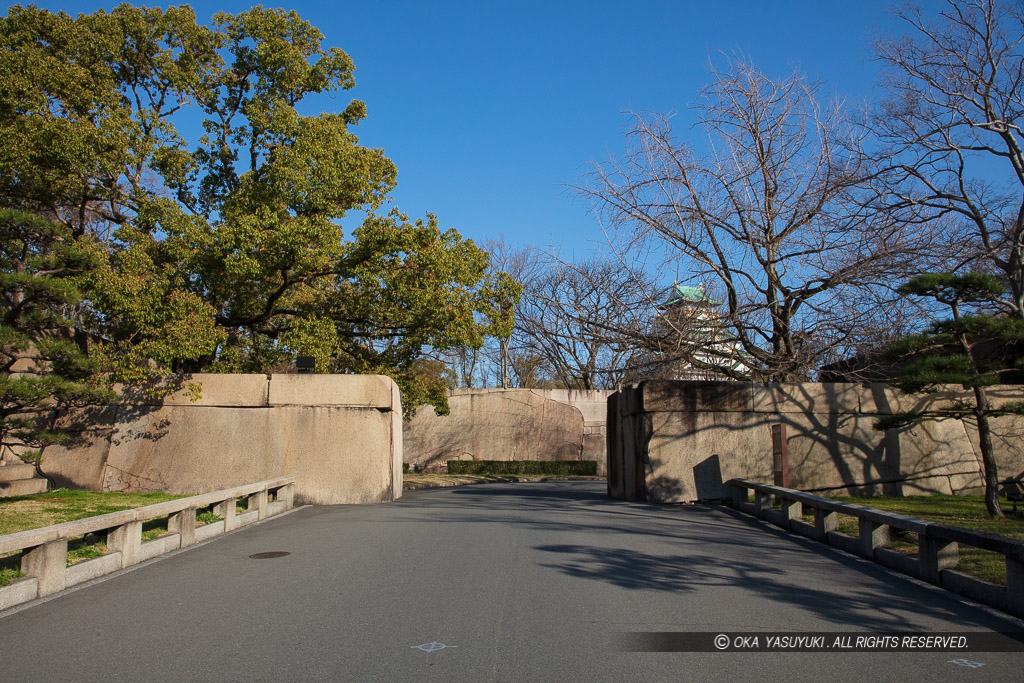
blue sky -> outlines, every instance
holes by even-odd
[[[587,165],[621,149],[628,111],[680,112],[678,133],[684,134],[687,108],[708,79],[707,61],[717,51],[742,52],[771,77],[788,73],[794,66],[854,102],[873,97],[879,65],[871,60],[871,37],[901,30],[888,12],[891,2],[880,0],[763,0],[648,2],[530,0],[517,2],[430,2],[292,3],[279,6],[296,10],[325,34],[324,46],[343,48],[356,62],[356,89],[310,103],[307,113],[343,109],[351,97],[366,101],[369,115],[356,131],[364,145],[384,148],[400,170],[393,203],[413,217],[435,212],[443,227],[453,227],[478,242],[501,235],[512,245],[554,246],[565,256],[581,257],[603,243],[603,233],[585,205],[565,187],[578,182]],[[237,12],[249,8],[251,2],[189,2],[203,21],[218,11]],[[74,14],[113,7],[116,3],[41,2],[37,5]]]

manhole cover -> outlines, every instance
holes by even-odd
[[[249,555],[249,559],[270,559],[284,557],[289,555],[292,553],[285,551],[269,551],[267,552],[262,552]]]

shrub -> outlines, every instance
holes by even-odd
[[[597,462],[593,461],[505,461],[483,460],[455,460],[447,462],[448,474],[532,475],[581,476],[597,476]]]

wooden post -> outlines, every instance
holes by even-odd
[[[786,425],[782,424],[771,425],[772,437],[774,485],[782,487],[789,488],[788,448],[787,443]]]

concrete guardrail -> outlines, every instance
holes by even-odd
[[[734,478],[727,483],[732,487],[732,506],[798,534],[830,545],[1019,617],[1024,617],[1024,542],[996,535],[890,513],[863,506],[833,500],[796,490]],[[1006,563],[1006,586],[997,585],[957,571],[960,544],[1002,554]],[[914,557],[889,549],[893,528],[916,534],[918,539],[918,557]],[[851,536],[837,531],[839,513],[855,517],[859,520],[859,536]],[[803,521],[804,505],[814,510],[814,524]],[[754,490],[754,503],[749,502],[749,490]],[[780,510],[772,509],[775,502],[780,503]]]
[[[22,551],[21,566],[25,576],[0,589],[0,610],[55,593],[80,583],[99,577],[292,509],[294,497],[294,477],[285,477],[242,486],[11,534],[0,537],[0,555]],[[91,533],[105,534],[107,554],[67,566],[68,540]],[[142,542],[143,522],[168,516],[168,533],[154,540]],[[196,511],[210,506],[222,520],[196,527]],[[247,512],[236,513],[236,500],[245,497]]]

